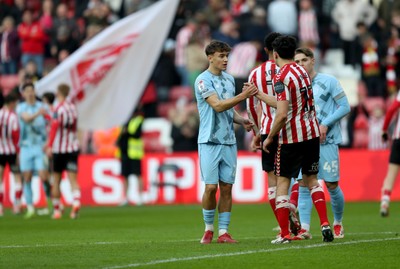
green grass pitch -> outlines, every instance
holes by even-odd
[[[215,236],[213,244],[207,245],[198,244],[204,230],[200,205],[180,205],[129,207],[82,207],[80,219],[75,220],[69,219],[67,210],[61,220],[51,220],[49,216],[40,216],[25,221],[22,216],[14,216],[7,209],[5,216],[0,219],[0,268],[92,268],[104,269],[133,268],[222,268],[227,269],[245,268],[249,269],[258,268],[347,268],[351,269],[360,268],[400,268],[400,202],[391,203],[391,214],[387,219],[379,216],[379,203],[374,203],[346,203],[344,220],[345,239],[337,239],[332,243],[323,243],[318,225],[317,215],[314,209],[311,230],[314,239],[306,241],[295,241],[289,244],[273,245],[270,242],[277,233],[271,230],[277,225],[268,204],[234,204],[230,230],[231,235],[240,242],[234,245],[217,244]],[[327,206],[332,220],[330,205]]]

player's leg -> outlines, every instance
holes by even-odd
[[[205,231],[200,243],[205,244],[211,243],[213,237],[214,229],[214,223],[216,207],[216,195],[218,187],[218,165],[220,158],[220,153],[218,148],[214,145],[203,144],[199,144],[199,159],[200,165],[201,179],[205,184],[205,189],[203,193],[202,200],[202,212],[203,218],[205,225]]]
[[[20,214],[21,212],[21,208],[22,188],[22,181],[21,172],[20,172],[18,160],[16,155],[10,155],[9,163],[10,169],[13,174],[14,178],[15,194],[14,199],[13,210],[14,214]]]
[[[342,222],[344,209],[344,196],[343,192],[340,187],[339,182],[340,169],[339,164],[339,150],[337,145],[333,144],[325,144],[320,146],[320,154],[319,173],[318,178],[324,179],[326,185],[329,193],[330,194],[332,210],[334,215],[333,229],[335,238],[344,238],[344,231]]]
[[[221,156],[222,158],[220,162],[219,168],[220,182],[219,180],[220,196],[218,206],[218,216],[219,236],[217,242],[220,243],[236,243],[237,241],[232,238],[228,231],[229,223],[230,225],[232,206],[232,187],[235,181],[237,161],[237,150],[236,145],[220,145],[221,149]]]
[[[289,204],[289,189],[292,177],[297,176],[300,170],[301,161],[299,152],[298,148],[299,146],[297,142],[293,144],[282,144],[278,146],[276,157],[275,173],[277,177],[276,202],[276,213],[281,231],[280,237],[270,242],[276,244],[287,243],[291,240],[289,228],[289,217],[290,213]]]
[[[25,216],[23,217],[28,218],[34,217],[35,213],[35,209],[33,204],[33,200],[32,181],[31,183],[33,172],[34,167],[33,158],[33,152],[31,148],[25,147],[21,147],[20,152],[20,168],[22,176],[23,184],[23,193],[26,203],[27,210]]]
[[[400,139],[395,139],[392,144],[387,173],[382,186],[382,193],[381,198],[380,213],[383,218],[389,215],[389,210],[390,198],[397,175],[400,169]]]
[[[276,194],[277,178],[274,172],[275,164],[275,155],[277,150],[278,144],[278,138],[277,136],[275,140],[274,138],[274,142],[269,148],[270,152],[268,153],[264,151],[262,151],[261,155],[263,171],[267,172],[268,178],[268,197],[271,208],[274,214],[276,219],[277,219],[276,210]],[[261,136],[262,142],[266,139],[267,135],[263,135]]]
[[[36,147],[34,153],[34,167],[33,171],[37,171],[43,187],[45,192],[46,198],[47,207],[43,208],[37,210],[37,214],[40,215],[47,215],[51,212],[50,211],[49,207],[51,207],[51,187],[49,182],[48,163],[48,159],[42,148]]]
[[[299,240],[310,239],[312,238],[310,231],[311,215],[313,203],[311,197],[310,191],[301,178],[299,181],[298,179],[299,187],[298,212],[300,217],[301,229],[298,233],[298,235],[294,238]]]
[[[33,198],[32,181],[32,175],[33,175],[32,171],[23,171],[22,174],[24,184],[23,185],[23,194],[26,202],[26,206],[27,210],[25,215],[24,217],[28,219],[29,218],[33,217],[35,214],[35,210],[33,202]]]
[[[320,150],[319,139],[318,138],[307,141],[301,143],[303,147],[302,152],[304,152],[303,165],[302,169],[304,182],[308,187],[311,193],[311,197],[319,217],[324,242],[329,242],[333,241],[333,236],[329,221],[327,216],[327,212],[326,201],[324,192],[317,179],[317,175],[319,170],[319,156]]]
[[[78,152],[73,153],[63,154],[66,159],[66,168],[71,187],[73,198],[72,208],[70,216],[72,219],[76,219],[78,216],[79,211],[81,206],[81,193],[79,184],[77,180],[78,158]]]
[[[53,207],[53,211],[52,218],[55,219],[60,219],[62,216],[61,194],[60,188],[61,178],[61,172],[56,171],[56,168],[53,172],[53,182],[51,192],[52,201]]]

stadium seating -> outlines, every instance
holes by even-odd
[[[2,91],[3,95],[7,95],[9,92],[17,86],[19,85],[19,76],[17,75],[4,75],[0,76],[0,89],[2,89]]]

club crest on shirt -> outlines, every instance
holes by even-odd
[[[282,82],[279,81],[274,84],[274,88],[275,92],[280,94],[280,93],[284,92],[285,86]]]
[[[201,94],[202,94],[207,91],[207,89],[204,84],[204,81],[202,80],[201,79],[198,83],[198,88]]]

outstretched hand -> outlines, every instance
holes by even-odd
[[[243,119],[242,125],[246,130],[247,132],[251,131],[253,126],[254,126],[254,124],[251,120],[247,119]]]
[[[269,146],[273,143],[273,139],[269,137],[267,137],[264,141],[262,147],[265,152],[270,153],[268,149],[268,145]]]
[[[255,84],[251,82],[247,82],[243,84],[242,92],[246,95],[247,98],[255,95],[258,93],[258,88],[254,85]]]

